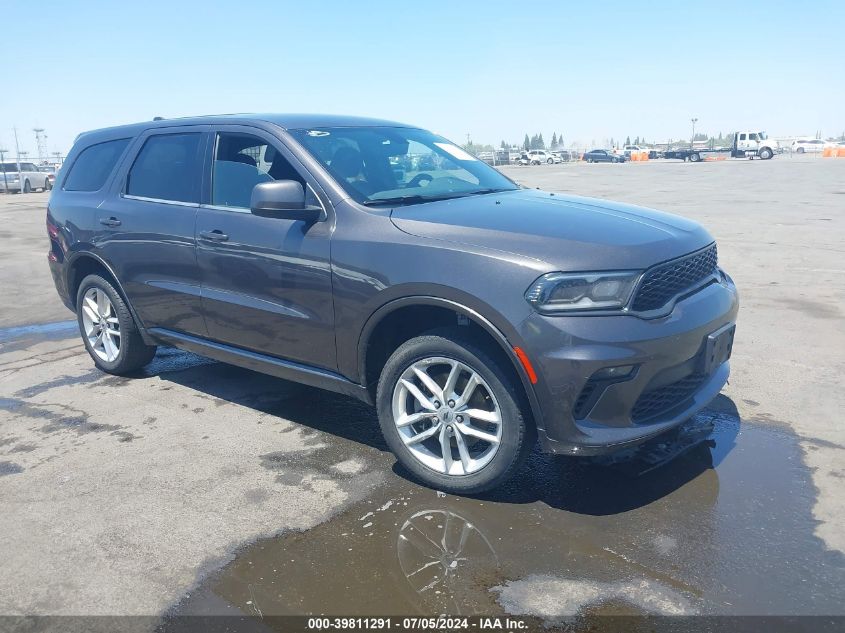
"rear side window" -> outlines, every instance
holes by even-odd
[[[180,133],[150,136],[145,143],[138,155],[128,175],[126,193],[133,196],[162,200],[192,203],[199,203],[199,182],[201,171],[199,152],[202,135],[198,133]]]
[[[130,141],[130,139],[119,139],[93,145],[83,150],[74,162],[64,182],[63,189],[69,191],[95,191],[100,190],[114,168],[117,161]]]

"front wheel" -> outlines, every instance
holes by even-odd
[[[43,191],[46,192],[50,191],[52,188],[52,184],[49,179],[45,179],[44,188],[43,186]]]
[[[692,162],[700,162],[701,158],[700,154],[696,153],[694,153],[690,155],[689,160]]]
[[[766,160],[771,159],[773,155],[773,153],[771,149],[767,148],[763,148],[760,152],[759,155],[761,159]]]
[[[23,193],[31,193],[32,190],[31,185],[29,180],[26,180],[24,184],[23,191]]]
[[[552,165],[554,164],[554,160],[550,158],[550,159],[547,160],[547,164]]]
[[[394,455],[410,473],[425,484],[442,491],[459,494],[474,494],[496,487],[510,478],[524,461],[533,444],[534,431],[522,412],[517,387],[506,371],[474,343],[449,329],[414,338],[401,345],[390,357],[384,367],[378,384],[377,405],[380,425],[385,438]]]
[[[89,275],[82,280],[78,290],[76,303],[79,327],[86,348],[98,368],[107,373],[122,375],[134,372],[150,362],[156,353],[156,347],[145,344],[137,328],[129,308],[109,281],[98,275]]]

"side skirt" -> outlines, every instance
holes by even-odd
[[[355,397],[369,405],[373,404],[369,391],[365,388],[334,372],[246,350],[161,328],[151,328],[146,332],[155,339],[169,345],[223,362],[295,382]]]

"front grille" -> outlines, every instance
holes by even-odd
[[[692,374],[679,381],[642,393],[633,407],[631,416],[634,423],[640,423],[672,409],[692,396],[705,380],[706,376],[699,374]]]
[[[636,292],[631,308],[636,311],[648,311],[658,309],[664,306],[670,299],[704,279],[715,272],[717,264],[717,248],[715,243],[705,249],[659,265],[646,272]]]

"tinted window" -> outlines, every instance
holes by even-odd
[[[212,205],[245,208],[249,208],[252,191],[256,184],[277,180],[295,180],[301,183],[310,196],[310,191],[305,186],[305,182],[282,153],[262,139],[253,135],[234,133],[219,133],[217,139],[212,176]],[[316,204],[316,200],[311,200],[309,204]]]
[[[68,191],[95,191],[100,190],[131,139],[119,139],[90,146],[82,151],[72,165],[70,171],[64,181],[63,188]]]
[[[183,133],[151,136],[145,143],[138,155],[129,173],[126,190],[127,195],[164,200],[195,203],[199,203],[199,181],[200,173],[199,148],[201,140],[201,133]]]

